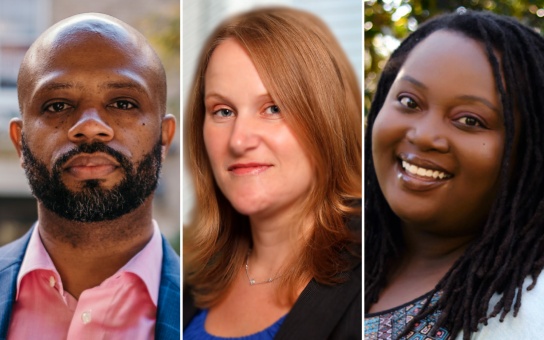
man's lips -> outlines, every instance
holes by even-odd
[[[89,154],[83,153],[77,155],[72,158],[63,166],[63,170],[76,178],[81,180],[98,179],[103,178],[115,171],[120,165],[110,156],[104,153],[97,153]]]
[[[272,166],[271,164],[261,163],[255,163],[251,162],[253,163],[237,163],[230,166],[229,166],[227,170],[232,173],[236,175],[253,175],[261,173],[265,171]]]

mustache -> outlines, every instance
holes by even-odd
[[[75,156],[83,153],[90,154],[98,152],[106,153],[116,159],[116,160],[124,170],[128,172],[132,172],[133,166],[129,159],[124,155],[116,150],[105,144],[101,142],[90,143],[82,144],[78,145],[69,151],[60,156],[55,162],[53,168],[53,172],[61,172],[64,165],[66,163]]]

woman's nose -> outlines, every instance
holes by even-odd
[[[412,126],[406,131],[406,137],[409,142],[423,151],[437,151],[443,153],[449,152],[450,147],[447,135],[446,127],[442,115],[432,112],[428,112],[411,120]]]
[[[250,116],[238,115],[233,124],[229,142],[229,147],[232,152],[237,155],[240,155],[258,146],[260,142],[260,130],[255,117]]]

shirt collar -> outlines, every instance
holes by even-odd
[[[154,230],[153,236],[146,246],[118,271],[118,273],[127,272],[137,275],[145,284],[148,290],[150,296],[156,307],[158,303],[158,299],[160,283],[162,264],[163,253],[162,244],[162,238],[157,224],[155,220],[153,220]]]
[[[163,252],[161,235],[157,223],[153,220],[154,231],[151,239],[142,250],[138,253],[111,277],[125,272],[134,274],[143,281],[154,304],[157,306],[159,292]],[[62,295],[63,291],[62,281],[59,274],[54,265],[41,240],[39,233],[39,226],[37,222],[32,232],[17,278],[17,290],[16,299],[18,298],[22,279],[29,273],[36,270],[44,270],[51,271],[59,284],[59,289]]]

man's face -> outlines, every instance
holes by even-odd
[[[23,120],[13,120],[9,132],[19,153],[33,193],[44,207],[69,220],[88,222],[114,219],[137,208],[151,195],[157,184],[162,156],[170,142],[174,130],[172,119],[162,117],[161,110],[158,76],[150,63],[149,56],[139,50],[128,34],[105,35],[84,31],[54,37],[35,50],[33,58],[29,59],[27,70],[20,82],[20,97]]]

